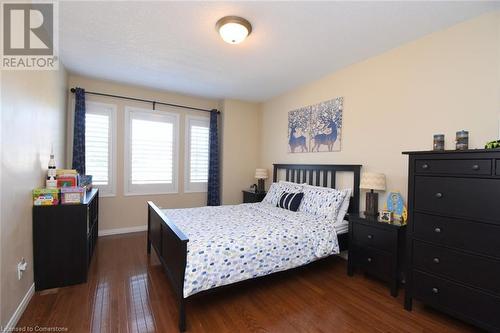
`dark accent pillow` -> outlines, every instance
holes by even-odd
[[[304,195],[304,193],[291,193],[283,192],[280,197],[277,204],[277,208],[278,207],[296,212],[297,211],[300,205],[302,199]]]

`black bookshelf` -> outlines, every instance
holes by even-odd
[[[88,269],[95,247],[98,235],[98,218],[99,202],[97,188],[86,193],[83,204],[48,206],[33,206],[33,247],[35,288],[37,291],[47,289],[61,287],[86,282]]]

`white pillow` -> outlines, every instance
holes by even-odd
[[[340,192],[345,192],[345,196],[343,201],[339,209],[339,210],[335,224],[339,224],[343,223],[343,221],[348,210],[351,196],[352,192],[352,189],[345,189]]]
[[[265,203],[276,205],[279,197],[282,192],[280,191],[280,187],[279,183],[272,183],[270,187],[267,192],[266,196],[263,198],[262,202]]]
[[[306,183],[298,183],[286,181],[280,180],[279,183],[282,186],[287,189],[291,189],[292,190],[297,189],[301,191],[302,191],[304,186],[308,184]]]
[[[298,193],[302,192],[303,188],[302,184],[293,183],[291,182],[281,181],[277,183],[272,183],[267,193],[262,202],[270,204],[276,206],[280,197],[283,192],[289,192]]]
[[[335,223],[339,212],[347,192],[324,187],[305,185],[303,189],[304,196],[298,211],[318,216],[323,217]]]

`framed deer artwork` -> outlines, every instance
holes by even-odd
[[[312,105],[289,111],[288,116],[288,152],[293,153],[318,152],[332,152],[341,150],[341,135],[342,125],[343,97],[337,97],[337,98]]]

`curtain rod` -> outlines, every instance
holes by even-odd
[[[174,107],[187,109],[206,112],[210,112],[215,111],[220,115],[220,111],[213,109],[214,110],[208,109],[198,108],[194,107],[176,104],[156,101],[153,100],[143,99],[138,98],[119,95],[110,94],[97,92],[87,91],[85,91],[85,94],[89,94],[93,95],[109,97],[129,100],[142,102],[149,103],[153,104],[153,110],[155,110],[155,106],[158,105],[162,105]],[[75,93],[75,88],[70,88],[71,93]]]

